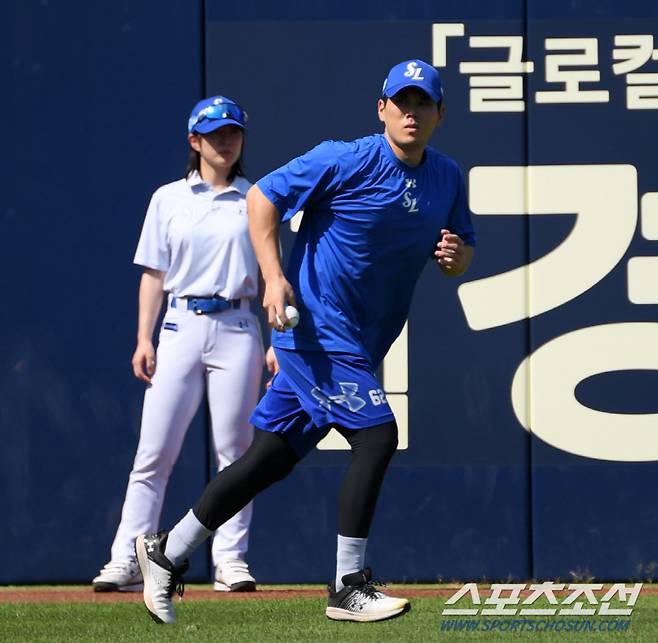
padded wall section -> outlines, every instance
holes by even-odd
[[[658,23],[655,3],[634,2],[623,6],[610,3],[587,3],[572,15],[558,5],[548,12],[529,3],[528,57],[537,63],[529,82],[529,166],[530,252],[538,261],[530,270],[530,290],[537,305],[531,321],[531,356],[527,364],[530,407],[526,422],[532,433],[533,567],[536,578],[654,579],[658,545],[656,513],[647,509],[658,504],[657,476],[658,382],[658,298],[655,291],[658,244],[646,226],[656,219],[651,204],[658,187],[658,178],[651,136],[658,122]]]
[[[139,1],[53,3],[32,1],[2,5],[11,55],[4,58],[4,117],[5,175],[0,218],[0,261],[5,279],[4,305],[0,309],[0,424],[3,436],[0,451],[0,513],[2,517],[0,583],[89,581],[108,558],[138,437],[143,388],[133,377],[130,361],[135,344],[139,270],[131,264],[150,194],[159,185],[182,176],[187,158],[186,123],[188,111],[201,94],[201,3],[187,0],[164,3]],[[206,439],[199,424],[179,463],[167,502],[179,514],[196,495],[206,479]]]
[[[6,181],[0,203],[0,262],[6,291],[0,313],[0,516],[1,583],[88,581],[108,558],[139,433],[143,388],[131,376],[139,271],[131,262],[151,192],[182,175],[187,156],[185,125],[190,107],[202,96],[220,92],[240,101],[250,114],[246,146],[246,170],[253,181],[326,138],[351,139],[381,130],[375,107],[388,67],[406,58],[423,57],[441,70],[448,113],[431,144],[457,161],[465,173],[479,241],[474,265],[463,279],[445,280],[429,262],[417,287],[404,340],[384,363],[381,374],[405,438],[385,481],[369,544],[369,561],[379,576],[392,580],[574,578],[653,579],[656,567],[656,433],[658,180],[652,144],[658,115],[658,17],[655,2],[495,3],[361,1],[345,6],[314,1],[227,6],[217,1],[55,3],[33,1],[3,5],[4,49]],[[326,582],[333,571],[338,487],[349,456],[338,441],[312,453],[290,477],[257,499],[249,560],[259,582]],[[193,503],[208,478],[208,442],[203,409],[192,427],[170,485],[161,524],[168,527]],[[207,579],[210,572],[205,548],[196,555],[190,579]],[[287,253],[296,233],[286,225],[282,238]]]

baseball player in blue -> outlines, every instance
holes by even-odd
[[[471,263],[475,241],[462,173],[455,162],[426,145],[444,114],[443,94],[438,70],[421,60],[408,60],[393,67],[388,74],[377,109],[385,132],[350,142],[327,141],[256,182],[247,195],[250,234],[265,283],[263,304],[273,330],[272,342],[281,368],[250,419],[258,430],[246,454],[218,475],[187,515],[169,532],[139,536],[135,549],[144,578],[144,600],[151,615],[158,623],[175,621],[171,598],[191,552],[260,491],[289,474],[297,462],[334,427],[348,440],[353,454],[340,491],[336,577],[328,587],[327,617],[337,620],[378,621],[402,614],[411,607],[406,599],[390,597],[376,589],[364,559],[368,534],[383,477],[397,446],[397,424],[377,381],[376,369],[405,323],[415,285],[428,259],[435,259],[444,275],[460,276]],[[282,270],[279,255],[278,226],[300,210],[305,211],[286,272]],[[287,303],[299,308],[299,325],[290,329],[285,312]]]

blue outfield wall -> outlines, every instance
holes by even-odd
[[[0,367],[0,516],[1,582],[88,581],[107,560],[137,443],[143,388],[132,376],[130,362],[136,335],[136,305],[139,271],[131,262],[151,192],[158,186],[182,175],[187,161],[186,114],[203,91],[201,60],[202,11],[200,3],[187,0],[168,2],[47,2],[18,0],[2,4],[3,25],[10,26],[2,40],[9,52],[2,58],[5,167],[1,206],[0,258],[7,304],[1,307]],[[189,497],[206,482],[206,448],[202,417],[192,429],[171,485],[165,518],[170,521],[189,505]],[[203,551],[195,568],[204,567],[206,555]]]
[[[457,160],[466,174],[479,239],[475,262],[465,277],[448,281],[430,264],[418,284],[406,331],[384,362],[381,378],[400,424],[402,445],[386,478],[369,545],[369,562],[383,578],[402,580],[542,578],[653,579],[658,559],[657,517],[658,400],[658,180],[652,140],[658,122],[658,10],[653,2],[520,2],[429,2],[277,3],[227,7],[216,1],[149,2],[17,3],[2,8],[4,24],[12,25],[4,67],[10,165],[0,208],[0,262],[10,284],[0,340],[1,513],[7,522],[0,532],[0,582],[86,581],[106,562],[138,437],[142,388],[130,375],[139,271],[130,265],[148,199],[155,186],[180,176],[186,159],[185,114],[198,97],[220,92],[239,100],[250,114],[245,161],[252,181],[325,138],[350,139],[380,130],[375,104],[388,67],[405,58],[422,57],[441,69],[448,115],[431,144]],[[338,486],[349,456],[332,436],[287,478],[256,501],[249,560],[260,582],[326,582],[333,568]],[[210,473],[203,409],[191,429],[167,495],[163,526],[170,526],[198,495]],[[193,579],[211,574],[206,551],[193,560]],[[295,237],[287,225],[282,234],[286,251]]]

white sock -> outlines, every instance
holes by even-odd
[[[186,515],[175,525],[168,535],[165,551],[166,558],[170,560],[174,566],[178,566],[212,534],[196,517],[191,508]]]
[[[367,542],[367,538],[363,538],[345,537],[338,534],[337,541],[337,555],[336,586],[336,591],[341,591],[344,587],[342,580],[343,576],[352,573],[360,571],[365,567],[365,554]]]

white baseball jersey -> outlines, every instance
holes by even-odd
[[[217,192],[201,178],[197,171],[188,177],[162,186],[154,193],[148,209],[134,260],[136,264],[165,272],[164,290],[178,297],[198,296],[203,297],[218,295],[227,299],[254,298],[258,290],[258,266],[249,237],[245,196],[251,184],[243,177],[236,177],[231,185]]]

